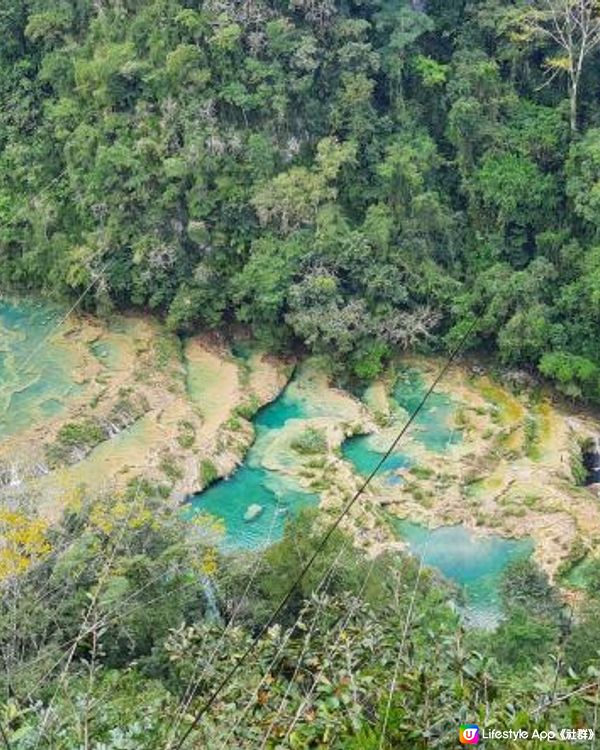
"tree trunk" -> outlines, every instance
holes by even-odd
[[[570,123],[571,133],[574,135],[577,131],[578,127],[577,120],[578,90],[578,86],[577,82],[573,82],[570,87]]]

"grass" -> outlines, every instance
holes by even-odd
[[[523,501],[524,505],[529,508],[535,508],[538,504],[540,499],[538,495],[533,494],[529,494],[524,496]]]
[[[181,343],[179,338],[175,334],[171,334],[163,331],[154,338],[154,362],[157,367],[162,370],[174,362],[181,361],[182,355]]]
[[[184,473],[178,463],[177,458],[167,451],[162,454],[159,464],[159,468],[168,479],[174,482],[183,478]]]
[[[497,385],[491,382],[486,382],[480,386],[480,392],[497,410],[497,419],[504,424],[512,424],[519,423],[523,418],[525,410],[520,401],[504,389]]]
[[[412,498],[422,506],[426,508],[431,508],[434,503],[434,498],[432,493],[428,492],[421,488],[413,486],[412,491]]]
[[[87,454],[93,448],[107,438],[105,431],[95,419],[87,419],[80,422],[70,422],[63,425],[57,433],[56,442],[45,449],[48,462],[53,466],[72,463],[78,450]]]
[[[240,431],[242,428],[242,423],[239,417],[234,414],[225,422],[224,426],[227,430],[236,431]]]
[[[252,393],[247,401],[235,407],[234,412],[235,415],[244,419],[249,420],[253,418],[259,409],[261,405],[260,401],[256,395]]]
[[[376,425],[382,428],[388,426],[392,423],[393,419],[392,415],[389,414],[382,411],[375,411],[373,415],[374,420]]]
[[[527,509],[524,507],[513,503],[509,505],[504,506],[503,510],[503,514],[507,516],[516,517],[524,517],[527,513]]]
[[[96,445],[104,439],[105,435],[101,427],[93,420],[89,419],[78,423],[68,423],[62,426],[57,435],[57,441],[64,446],[85,446]]]
[[[466,428],[470,424],[466,410],[463,406],[456,409],[454,416],[455,426],[459,428]]]
[[[326,452],[328,447],[326,435],[324,430],[320,430],[316,428],[309,427],[291,442],[291,447],[297,452],[304,455],[312,455]]]
[[[432,477],[436,473],[431,469],[427,467],[417,465],[410,468],[409,470],[411,474],[420,479],[427,479]]]
[[[219,477],[218,471],[214,463],[208,459],[202,459],[200,463],[200,478],[203,489],[214,483]]]
[[[571,449],[570,456],[570,467],[574,483],[578,486],[584,486],[587,480],[587,470],[583,461],[583,452],[584,447],[577,444]]]
[[[539,439],[539,424],[535,414],[526,414],[524,426],[524,447],[526,455],[532,460],[536,460],[540,458]]]
[[[180,446],[185,449],[189,449],[194,445],[196,438],[196,432],[193,424],[186,420],[178,421],[178,431],[177,440]]]
[[[326,457],[317,457],[313,458],[306,462],[306,467],[314,469],[321,469],[325,468],[327,461]]]

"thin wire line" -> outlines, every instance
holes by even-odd
[[[342,622],[338,629],[340,633],[348,624],[352,616],[357,612],[361,605],[361,600],[373,570],[377,558],[373,555],[366,574],[361,585],[361,588],[356,596],[356,600],[353,607],[350,608],[345,618]],[[297,665],[292,678],[289,682],[288,689],[274,720],[272,722],[267,735],[261,748],[264,747],[264,743],[268,740],[268,737],[278,715],[283,708],[283,704],[295,677],[301,666],[302,656]],[[346,537],[339,554],[321,580],[319,587],[325,578],[331,572],[334,565],[337,565],[339,558],[343,552],[352,541],[350,537]],[[316,687],[316,681],[320,675],[324,672],[324,667],[321,668],[308,694],[308,698],[312,694],[312,690]],[[382,513],[379,509],[375,507],[370,508],[376,515]],[[326,639],[326,649],[331,637]],[[289,734],[289,731],[283,741],[285,742]],[[362,509],[366,514],[366,511],[363,507]],[[306,696],[305,701],[308,699]],[[293,730],[293,725],[292,728],[290,732]],[[232,732],[228,735],[231,736]]]
[[[287,642],[304,616],[304,611],[301,611],[293,624],[289,628],[289,635],[281,644],[270,664],[266,672],[253,692],[253,696],[257,693],[277,660],[282,655]],[[336,557],[320,579],[314,593],[318,594],[325,580],[330,574],[339,561],[342,554],[346,551],[352,540],[348,537],[344,537],[344,541]],[[250,700],[225,738],[225,744],[236,730],[252,704],[252,700]],[[357,596],[360,599],[364,593],[375,563],[377,557],[373,557],[366,575]],[[356,604],[353,609],[349,610],[343,623],[342,628],[346,627],[352,615],[356,613],[360,604]],[[379,508],[372,506],[369,510],[376,515],[384,516]],[[220,750],[225,750],[226,744],[220,746]],[[172,745],[168,744],[165,750],[170,750]],[[171,742],[172,738],[170,736],[168,742]],[[361,509],[366,513],[365,508]]]
[[[37,738],[34,750],[37,750],[48,721],[53,704],[56,699],[59,689],[63,686],[69,668],[75,654],[76,648],[84,636],[83,629],[88,626],[88,621],[97,603],[100,593],[116,557],[116,552],[120,545],[140,495],[141,477],[137,483],[136,494],[131,504],[127,517],[123,520],[117,541],[114,545],[110,555],[104,566],[97,585],[96,590],[88,607],[82,625],[79,630],[78,636],[68,652],[66,664],[62,670],[58,683],[50,701],[44,712],[44,717]],[[143,492],[141,496],[145,502],[146,496]],[[93,626],[90,632],[93,632]]]
[[[240,715],[220,746],[218,750],[226,750],[228,741],[232,737],[248,711],[252,705],[255,697],[271,672],[276,662],[283,654],[284,650],[292,635],[301,621],[305,618],[306,612],[306,607],[303,607],[293,624],[288,628],[284,637],[267,668],[243,709]],[[332,564],[321,579],[312,597],[319,596],[321,587],[332,568],[337,562],[345,550],[345,543],[340,549]],[[318,611],[316,612],[311,621],[314,622]]]
[[[277,660],[281,657],[288,642],[301,621],[305,618],[306,612],[305,606],[299,613],[293,624],[287,629],[286,634],[258,685],[252,692],[252,696],[245,706],[234,725],[230,730],[219,750],[226,750],[226,744],[235,732],[249,709],[252,705],[254,698],[272,670]],[[350,545],[352,541],[350,537],[344,537],[343,542],[337,554],[319,581],[313,593],[313,597],[319,595],[322,587],[326,579],[340,560],[342,555]],[[367,573],[361,589],[361,594],[364,590],[370,573]],[[371,569],[374,564],[376,558],[372,558]],[[316,614],[312,617],[312,622],[316,618]]]
[[[319,592],[326,578],[331,572],[333,568],[337,563],[343,553],[347,548],[351,541],[350,539],[345,537],[342,545],[336,557],[331,563],[328,568],[320,579],[315,589],[315,593]],[[294,632],[300,621],[303,617],[303,612],[301,611],[289,630],[290,634]],[[195,692],[201,680],[198,680],[194,689],[190,695],[187,704],[188,708],[195,696]],[[171,750],[172,746],[170,743],[174,738],[170,734],[169,739],[165,750]],[[282,653],[285,643],[285,642],[281,644],[281,646],[274,659],[273,664],[280,653]],[[233,729],[229,734],[228,737],[233,733],[239,724],[240,720],[239,718]],[[293,541],[300,558],[295,539]],[[259,688],[264,680],[264,677],[259,684]]]
[[[174,590],[165,592],[147,601],[139,602],[128,608],[123,608],[124,604],[140,594],[145,589],[171,574],[172,570],[167,570],[154,577],[137,588],[104,615],[98,622],[100,627],[106,627],[116,622],[121,618],[132,613],[141,608],[149,606],[184,590],[198,585],[197,579],[183,583]],[[34,692],[64,659],[68,653],[64,652],[42,676],[30,690],[25,699],[31,698]],[[93,631],[93,627],[55,647],[59,650],[67,649]],[[16,668],[12,674],[17,675],[45,659],[44,654],[23,664],[20,668]],[[97,559],[102,555],[98,554],[90,560]],[[190,547],[194,540],[189,540]]]
[[[375,469],[349,504],[344,510],[342,514],[322,541],[320,549],[318,548],[306,565],[304,570],[292,589],[294,588],[304,575],[312,564],[317,555],[326,543],[335,529],[357,499],[367,486],[372,477],[376,474],[380,467],[392,451],[400,438],[404,433],[424,403],[430,392],[429,390],[424,399],[423,402],[406,424],[405,427],[391,447],[387,454],[383,458],[380,463]],[[98,280],[108,264],[105,264],[101,270],[84,291],[64,317],[55,325],[55,330],[58,329],[71,313],[81,302]],[[52,333],[50,331],[25,361],[25,365],[29,363],[47,340]],[[285,605],[289,599],[291,591],[276,612],[273,617],[277,615]],[[435,380],[431,390],[432,390],[439,380]],[[448,362],[448,366],[451,360],[455,357],[455,353]],[[81,634],[76,641],[80,641]]]
[[[295,622],[290,628],[286,639],[282,642],[271,663],[253,692],[253,696],[257,694],[260,688],[267,678],[275,662],[283,653],[284,649],[303,616],[305,612],[301,612]],[[376,557],[373,557],[358,593],[354,610],[347,613],[346,620],[342,627],[346,627],[351,617],[358,609],[360,605],[360,601],[364,593],[376,561]],[[315,596],[320,593],[320,588],[332,569],[338,562],[342,554],[352,542],[351,538],[345,537],[342,545],[336,557],[325,573],[321,578],[317,587],[313,595]],[[242,720],[253,703],[253,698],[247,703],[238,719],[226,737],[219,750],[226,750],[226,744],[235,732]],[[316,613],[311,621],[314,622]],[[378,511],[374,507],[372,510]]]
[[[333,637],[331,633],[326,642],[325,656],[322,660],[323,664],[313,679],[310,689],[301,702],[282,742],[285,743],[293,730],[304,708],[307,704],[316,688],[318,681],[325,670],[326,657],[329,652],[327,643],[332,640]],[[362,597],[372,573],[376,560],[374,556],[371,561],[362,585],[357,596],[353,606],[349,610],[337,630],[337,634],[341,634],[348,625],[351,619],[358,611],[362,605]]]
[[[55,334],[66,321],[100,279],[102,274],[106,269],[110,263],[108,260],[101,268],[96,275],[68,310],[53,327],[38,343],[38,344],[21,363],[20,369],[25,369],[46,343],[51,336]],[[96,252],[88,262],[91,263],[101,252],[102,249]]]
[[[286,632],[286,635],[271,661],[266,672],[261,679],[258,685],[253,691],[252,696],[257,694],[276,662],[283,653],[285,647],[306,613],[304,607],[299,613],[296,619]],[[313,593],[313,596],[318,595],[326,579],[338,562],[342,555],[351,544],[352,541],[350,537],[345,536],[342,544],[336,556],[331,563],[320,579]],[[252,704],[253,697],[247,703],[234,725],[226,737],[223,745],[221,745],[220,750],[225,750],[227,741],[233,735]]]
[[[72,313],[81,303],[101,277],[110,262],[106,262],[60,320],[55,324],[21,362],[19,366],[20,371],[25,369],[46,343],[50,337],[56,333]],[[37,748],[49,717],[51,708],[73,657],[75,648],[85,634],[82,630],[86,624],[90,613],[97,599],[103,580],[102,575],[95,596],[89,607],[78,635],[71,646],[61,678],[45,713],[41,728],[35,746]],[[107,575],[115,555],[116,551],[124,532],[124,525],[119,540],[113,549],[108,566],[104,568],[103,576]],[[40,197],[48,188],[65,174],[67,170],[63,170],[48,183],[35,197]],[[100,247],[87,262],[88,266],[97,258],[104,249]],[[12,222],[26,206],[16,211],[11,218]],[[8,748],[9,744],[2,727],[2,738]],[[129,518],[133,510],[136,500],[134,499],[130,509]],[[140,487],[141,479],[138,483],[138,492]]]
[[[46,582],[40,588],[35,599],[31,602],[31,606],[35,607],[40,605],[52,596],[65,588],[64,584],[58,584],[52,588],[52,577],[55,572],[53,568]],[[68,583],[71,589],[89,569],[90,565],[95,561],[100,559],[104,554],[101,550],[86,561],[76,576],[69,578]],[[66,540],[60,548],[53,548],[49,555],[38,561],[41,564],[46,564],[50,558],[57,558],[64,554],[72,545],[72,541],[68,542]],[[107,491],[108,484],[106,483],[103,490],[99,488],[98,495],[100,496]]]
[[[325,603],[326,591],[333,574],[334,566],[332,566],[325,577],[325,590],[322,596],[319,600],[309,628],[305,636],[304,643],[300,654],[297,660],[293,674],[289,680],[284,695],[281,700],[280,705],[267,730],[264,738],[260,746],[259,750],[263,750],[270,736],[279,715],[284,709],[289,695],[293,687],[294,682],[299,672],[317,623],[317,618],[320,614]],[[341,550],[336,558],[335,562],[336,566],[341,558]]]
[[[387,729],[393,696],[396,689],[401,659],[404,651],[404,647],[411,622],[418,587],[422,573],[424,557],[430,542],[431,536],[429,536],[426,544],[420,559],[419,566],[406,618],[401,641],[397,654],[395,662],[393,675],[388,696],[380,740],[379,745],[379,750],[383,750]]]
[[[168,748],[175,737],[182,720],[192,701],[199,685],[206,674],[207,670],[211,668],[219,650],[224,641],[226,636],[230,629],[234,625],[235,619],[241,608],[242,604],[250,589],[259,571],[262,560],[258,553],[250,578],[237,604],[231,617],[226,624],[216,645],[209,658],[205,663],[201,673],[196,680],[196,675],[200,662],[200,658],[196,659],[194,670],[186,688],[184,695],[177,708],[175,721],[169,731],[166,747]],[[274,529],[277,516],[278,502],[272,517],[266,544],[269,545]]]
[[[40,341],[18,366],[19,371],[25,369],[41,349],[46,343],[50,336],[54,334],[59,329],[69,316],[83,300],[101,277],[102,272],[106,269],[108,263],[106,263],[81,294],[63,317],[56,323],[53,326]],[[34,197],[38,197],[65,174],[65,169],[54,178]],[[99,248],[88,261],[89,264],[99,255],[103,248]],[[18,216],[19,210],[12,215],[12,221]],[[39,738],[36,747],[39,743]]]
[[[105,627],[114,624],[123,617],[131,614],[143,607],[147,607],[184,590],[199,585],[197,580],[189,581],[181,585],[174,591],[168,591],[148,601],[138,602],[129,608],[121,610],[122,604],[140,594],[144,589],[170,574],[170,571],[166,571],[161,574],[134,591],[114,608],[113,613],[107,613],[99,621],[99,627]],[[31,698],[34,692],[64,659],[67,654],[63,653],[57,661],[42,676],[30,690],[25,699]],[[93,631],[93,628],[90,628],[56,647],[59,650],[67,649]],[[12,675],[18,675],[37,663],[44,660],[46,656],[42,655],[25,663],[21,667],[14,670]]]
[[[319,544],[292,584],[271,616],[233,666],[215,688],[196,714],[192,722],[175,746],[175,750],[180,750],[188,738],[214,703],[225,687],[237,673],[288,603],[295,590],[344,518],[364,492],[396,447],[424,406],[432,393],[466,343],[477,321],[475,318],[470,324],[429,388],[402,428],[399,433],[373,470],[327,531]]]
[[[543,700],[534,711],[534,716],[538,716],[543,711],[553,704],[557,691],[561,668],[563,665],[564,650],[566,641],[566,633],[560,637],[555,662],[556,666],[554,671],[553,684],[551,695],[547,695],[544,702]],[[569,616],[566,630],[570,633],[574,614],[573,609],[569,606]]]
[[[198,585],[198,581],[194,580],[183,583],[174,590],[163,593],[148,601],[138,602],[128,608],[124,608],[124,604],[138,596],[144,590],[172,573],[168,570],[151,579],[133,591],[115,606],[113,610],[106,613],[100,623],[103,628],[113,624],[123,617],[131,614],[142,607],[147,607],[177,593]],[[25,698],[30,698],[35,690],[65,658],[65,652],[37,682]],[[12,674],[16,676],[45,659],[45,655],[41,655],[14,669]],[[68,649],[73,643],[89,634],[93,630],[89,629],[80,636],[73,637],[56,647],[60,650]],[[101,557],[100,552],[90,560],[92,561]],[[78,578],[86,572],[87,568],[79,572]],[[45,594],[40,600],[48,598],[49,594]],[[372,508],[373,511],[378,512],[377,508]],[[61,588],[57,586],[55,592]],[[241,605],[237,605],[237,611]]]
[[[121,609],[125,603],[135,598],[145,589],[164,578],[170,575],[172,571],[168,570],[154,577],[137,588],[115,606],[112,611],[108,611],[100,622],[100,626],[105,627],[115,623],[123,616],[131,614],[142,607],[147,607],[164,599],[189,588],[198,586],[198,580],[187,581],[171,591],[165,592],[147,601],[139,602],[128,608]],[[62,654],[59,660],[55,662],[52,666],[38,681],[34,687],[25,698],[30,698],[33,692],[52,672],[65,658],[66,654]],[[44,660],[46,656],[42,655],[27,662],[14,670],[13,674],[17,675],[39,662]],[[58,650],[68,649],[73,643],[89,634],[93,629],[89,629],[81,635],[70,639],[57,646]],[[100,558],[100,553],[90,560]],[[79,575],[86,571],[84,570]]]

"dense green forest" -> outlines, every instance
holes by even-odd
[[[600,174],[600,82],[594,2],[582,3],[590,12],[587,42],[569,18],[551,17],[550,4],[518,0],[402,0],[197,2],[180,0],[3,0],[0,11],[0,88],[0,283],[74,298],[92,285],[84,304],[100,311],[134,306],[159,311],[178,332],[242,322],[273,348],[300,345],[329,356],[359,377],[375,376],[395,349],[419,343],[435,349],[455,340],[475,318],[475,345],[497,352],[505,365],[537,368],[569,395],[599,400],[600,249],[598,243]]]
[[[600,667],[600,571],[597,566],[588,575],[587,603],[574,622],[546,577],[527,561],[513,565],[504,581],[505,622],[494,632],[463,629],[456,612],[457,593],[412,558],[396,553],[369,559],[355,549],[351,541],[337,532],[280,617],[183,747],[200,749],[327,748],[338,750],[394,750],[458,747],[458,724],[475,722],[499,730],[596,729]],[[164,750],[175,747],[197,711],[265,622],[321,538],[322,523],[312,512],[301,516],[289,526],[284,539],[266,551],[223,560],[203,534],[190,534],[189,526],[145,485],[122,499],[110,494],[71,510],[47,533],[48,550],[18,576],[5,581],[0,606],[0,730],[0,747],[15,750]],[[528,741],[532,749],[574,747],[570,742]],[[205,596],[206,579],[210,580],[219,615]],[[524,744],[506,741],[494,746],[511,749]]]
[[[308,351],[351,378],[374,379],[403,348],[445,351],[474,326],[470,345],[509,368],[522,368],[549,378],[566,396],[600,403],[600,15],[595,0],[346,0],[0,0],[0,290],[45,294],[100,314],[134,308],[159,314],[177,334],[248,327],[261,345],[280,352]],[[255,638],[320,542],[326,517],[310,510],[289,522],[283,539],[265,550],[225,556],[204,517],[192,523],[167,493],[138,477],[121,494],[116,490],[91,498],[78,489],[64,514],[43,521],[34,489],[6,485],[10,497],[0,510],[0,749],[5,750],[174,750],[199,708]],[[370,558],[337,531],[273,624],[184,746],[199,749],[431,750],[456,747],[459,724],[477,722],[489,729],[598,729],[600,681],[600,567],[588,559],[584,581],[567,602],[557,586],[531,560],[509,567],[502,588],[504,618],[495,631],[467,628],[460,616],[461,593],[414,558],[396,551]],[[567,749],[572,743],[538,740],[527,747]]]

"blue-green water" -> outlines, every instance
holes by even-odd
[[[59,414],[67,400],[79,389],[72,379],[73,360],[66,348],[52,341],[51,334],[63,311],[52,306],[22,299],[18,303],[0,299],[0,439]]]
[[[259,466],[251,466],[246,464],[236,471],[230,479],[219,481],[197,496],[192,501],[193,512],[207,513],[223,520],[225,527],[225,537],[221,546],[225,549],[255,549],[263,547],[281,538],[288,514],[315,504],[318,497],[300,489],[295,482],[266,470]],[[245,521],[244,516],[251,504],[258,504],[263,508],[262,513],[252,521]]]
[[[416,441],[421,443],[429,450],[436,453],[442,453],[462,440],[462,434],[452,425],[452,419],[455,407],[451,399],[445,394],[433,392],[428,398],[426,403],[415,419],[410,429],[410,436]],[[418,406],[427,392],[421,373],[411,368],[400,375],[393,389],[392,396],[394,402],[410,415]]]
[[[453,426],[452,421],[455,407],[452,401],[447,395],[433,392],[429,397],[425,405],[414,420],[406,437],[422,445],[428,450],[435,453],[443,453],[451,446],[460,442],[462,438],[460,431]],[[396,420],[398,428],[418,406],[427,392],[422,375],[413,368],[400,374],[391,393],[392,409],[403,410]],[[342,455],[352,463],[360,474],[367,476],[375,469],[387,449],[380,437],[372,435],[362,435],[347,439],[342,447]],[[400,469],[410,467],[414,462],[404,440],[386,460],[380,470],[387,483],[394,484],[403,481],[392,473]]]
[[[258,436],[263,430],[280,429],[291,419],[305,419],[312,415],[307,402],[290,393],[290,389],[286,388],[279,398],[259,411],[254,420],[254,424]]]
[[[207,513],[224,520],[225,534],[222,546],[226,549],[250,549],[263,547],[281,538],[288,515],[318,502],[318,496],[303,490],[293,478],[283,473],[266,470],[261,463],[269,449],[274,434],[291,419],[306,419],[314,415],[309,402],[292,393],[289,386],[280,397],[259,412],[254,421],[256,436],[243,465],[229,479],[218,481],[191,500],[192,513]],[[262,513],[252,521],[245,520],[244,515],[253,503],[262,506]]]
[[[294,456],[279,456],[278,471],[265,469],[264,461],[270,454],[275,438],[290,422],[324,416],[341,419],[336,401],[314,400],[310,381],[302,380],[291,384],[277,400],[259,412],[255,419],[256,439],[243,465],[229,480],[220,481],[191,500],[190,511],[208,513],[223,519],[226,531],[223,546],[227,548],[260,548],[281,537],[287,518],[301,508],[316,504],[318,497],[302,488],[285,468],[293,468]],[[29,300],[9,301],[0,299],[0,439],[60,414],[79,388],[73,381],[74,355],[50,335],[63,312],[57,308]],[[531,542],[474,536],[461,526],[441,528],[431,531],[414,524],[399,521],[398,529],[416,555],[422,555],[425,563],[439,569],[441,573],[461,586],[465,593],[467,619],[478,624],[495,624],[500,614],[499,586],[502,574],[509,563],[531,554]],[[410,431],[411,439],[433,452],[442,453],[461,439],[460,432],[452,428],[453,402],[446,395],[432,394]],[[375,436],[359,436],[346,441],[342,448],[344,457],[363,475],[371,473],[385,450]],[[410,412],[418,405],[425,392],[424,380],[416,370],[408,370],[399,378],[393,390],[392,399],[398,408]],[[401,445],[382,467],[388,483],[398,479],[392,472],[411,465],[410,445]],[[93,353],[109,365],[116,363],[119,350],[104,341],[91,346]],[[263,511],[251,522],[243,517],[252,504],[259,504]],[[405,415],[399,414],[396,421],[402,422]]]
[[[503,573],[512,562],[526,558],[532,553],[532,541],[507,539],[496,536],[476,536],[463,526],[441,527],[433,530],[405,521],[398,521],[396,525],[400,535],[408,544],[411,551],[427,565],[437,568],[444,576],[458,584],[464,592],[465,598],[464,614],[467,621],[480,627],[491,627],[497,623],[501,614],[500,586]]]
[[[192,499],[192,513],[208,513],[223,519],[225,527],[224,549],[262,548],[280,538],[289,515],[318,501],[318,497],[303,490],[290,475],[266,469],[263,464],[278,433],[294,420],[304,420],[317,416],[341,417],[326,401],[315,402],[311,397],[310,383],[296,381],[289,386],[277,400],[259,412],[255,419],[256,439],[242,467],[228,480],[218,482]],[[431,531],[415,524],[399,521],[396,527],[413,552],[463,589],[465,597],[464,616],[472,624],[489,628],[497,623],[501,613],[499,586],[503,572],[512,561],[528,556],[532,548],[531,542],[474,536],[462,526],[444,527]],[[452,427],[453,403],[446,395],[432,395],[431,400],[415,422],[411,437],[432,452],[443,452],[461,439],[461,434]],[[370,473],[384,455],[376,436],[359,436],[347,440],[342,447],[343,455],[363,475]],[[419,373],[410,371],[400,378],[393,391],[393,398],[398,406],[408,411],[414,410],[426,391]],[[411,465],[410,446],[400,446],[398,451],[391,455],[382,468],[384,477],[390,484],[397,479],[394,471]],[[252,521],[245,520],[244,515],[253,503],[262,506],[262,513]],[[286,465],[286,460],[279,460],[278,465]]]
[[[365,476],[371,474],[381,460],[384,453],[374,444],[374,437],[370,435],[362,435],[347,439],[342,446],[342,453],[345,459],[351,462],[359,473]],[[410,456],[401,452],[394,452],[386,459],[379,471],[384,474],[411,466],[412,462]],[[386,477],[387,481],[393,481],[393,477]]]

